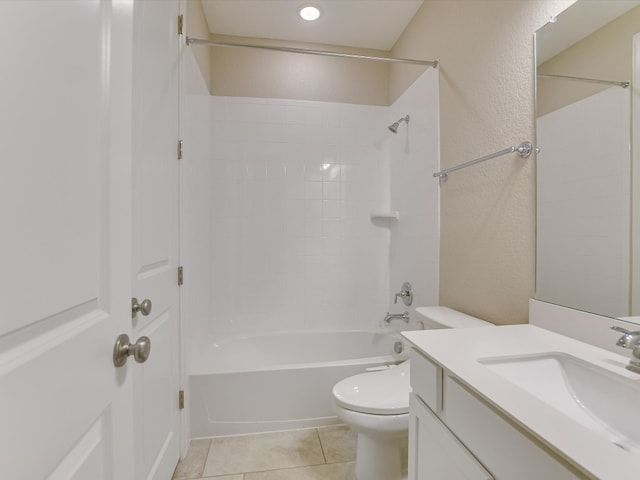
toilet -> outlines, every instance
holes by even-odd
[[[385,370],[359,374],[340,381],[333,388],[334,406],[337,416],[357,434],[357,443],[355,472],[357,480],[403,480],[403,448],[408,438],[410,378],[410,361],[408,360],[396,366]],[[416,309],[426,329],[445,328],[462,328],[492,326],[492,324],[446,307],[421,307]]]

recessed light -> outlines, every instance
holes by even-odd
[[[299,8],[298,12],[301,18],[307,21],[314,21],[319,18],[321,13],[319,8],[313,5],[305,5]]]

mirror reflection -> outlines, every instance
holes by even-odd
[[[639,72],[632,59],[640,50],[640,1],[596,1],[580,0],[536,32],[536,110],[537,146],[540,150],[537,159],[537,222],[536,299],[603,315],[621,317],[640,315],[640,301],[632,293],[640,279],[632,261],[640,252],[634,252],[633,232],[640,222],[632,222],[633,213],[640,210],[633,207],[633,160],[630,146],[632,142],[632,101],[634,78]]]

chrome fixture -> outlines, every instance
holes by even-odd
[[[469,161],[454,167],[434,173],[432,177],[439,177],[446,181],[449,173],[462,169],[472,165],[492,159],[509,153],[517,152],[521,158],[525,158],[529,157],[533,149],[531,142],[522,142],[518,147],[512,146],[495,153],[484,156],[474,160]]]
[[[386,317],[385,315],[384,321],[388,324],[390,324],[391,320],[395,319],[399,319],[402,320],[408,324],[410,320],[409,316],[409,312],[405,312],[401,314],[390,314],[388,311]]]
[[[140,337],[135,344],[131,344],[128,334],[121,334],[116,341],[113,352],[113,361],[115,366],[118,367],[124,366],[129,356],[133,356],[136,362],[143,363],[148,359],[150,353],[151,345],[150,339],[145,336]]]
[[[245,43],[237,43],[200,39],[190,37],[186,37],[186,46],[197,45],[202,45],[218,47],[227,47],[246,48],[277,51],[283,52],[316,55],[338,57],[396,63],[401,63],[430,66],[434,68],[438,67],[438,60],[430,61],[400,58],[375,56],[318,50],[290,47],[261,45]]]
[[[141,303],[138,303],[138,299],[136,297],[132,297],[132,318],[136,316],[139,311],[143,316],[147,316],[150,314],[152,307],[152,302],[148,299],[143,300]]]
[[[626,369],[636,373],[640,373],[640,331],[630,331],[618,326],[611,326],[610,329],[624,334],[618,340],[615,345],[632,350],[632,356],[629,363],[626,367]]]
[[[388,127],[389,130],[395,134],[396,134],[399,127],[400,123],[404,121],[408,124],[410,119],[409,115],[404,116],[406,117],[401,118],[397,121]]]
[[[562,75],[548,74],[538,73],[537,76],[539,77],[559,79],[567,80],[580,81],[590,83],[600,84],[607,85],[619,86],[623,88],[627,88],[631,85],[629,81],[614,81],[573,76]]]
[[[412,287],[409,282],[404,282],[401,287],[401,291],[395,294],[394,304],[397,304],[398,297],[401,298],[405,306],[410,306],[413,300]]]

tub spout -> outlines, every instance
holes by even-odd
[[[390,325],[391,320],[395,319],[399,319],[402,320],[408,324],[410,320],[409,316],[409,312],[408,311],[401,314],[391,314],[388,312],[383,321]]]

